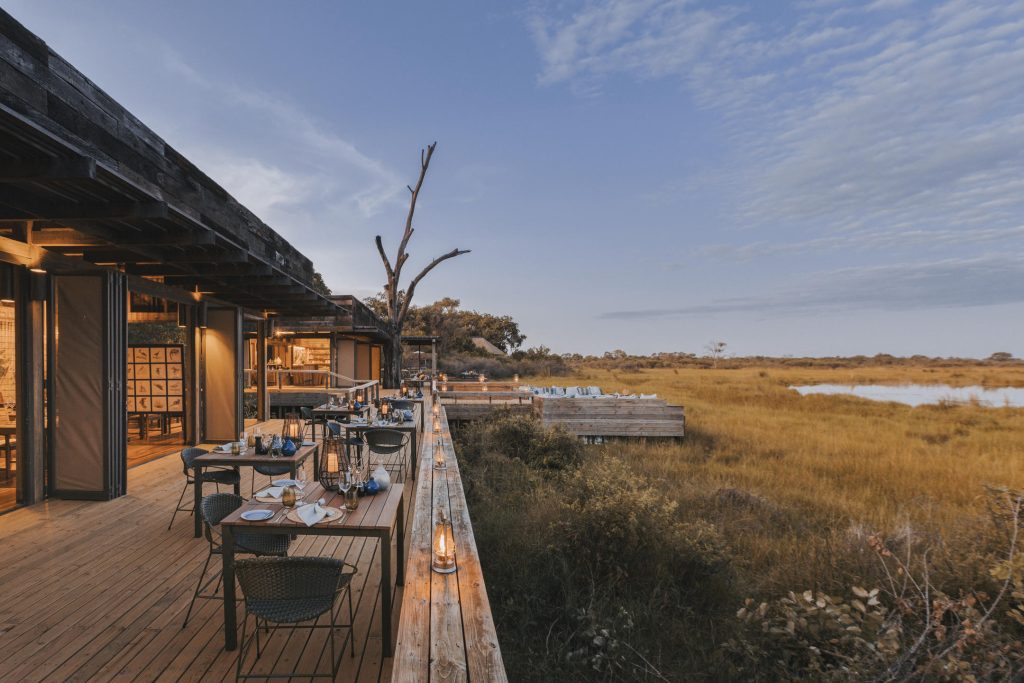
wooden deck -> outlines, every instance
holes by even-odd
[[[198,600],[187,628],[181,625],[207,551],[206,540],[192,538],[192,521],[188,513],[179,513],[170,531],[167,526],[184,482],[179,458],[172,455],[129,470],[127,496],[108,502],[49,501],[0,516],[0,648],[0,680],[5,681],[208,681],[233,680],[236,653],[224,651],[222,603],[218,600]],[[382,657],[379,606],[380,567],[376,541],[301,536],[292,546],[291,555],[329,555],[344,559],[360,567],[353,593],[356,609],[356,657],[343,659],[340,681],[389,681],[393,662]],[[323,646],[302,634],[278,633],[264,656],[270,662],[317,661]],[[243,495],[248,493],[249,473],[243,472]],[[402,588],[397,588],[396,605],[402,602]]]
[[[445,410],[441,408],[440,434],[424,433],[420,450],[414,509],[406,569],[405,596],[402,604],[393,678],[394,683],[424,683],[438,681],[502,682],[507,680],[475,541],[458,464],[447,425]],[[431,571],[432,541],[435,513],[442,508],[453,524],[457,570],[454,574],[438,574]],[[447,465],[445,469],[433,469],[434,453],[439,446]],[[431,410],[430,397],[424,400],[424,410]]]

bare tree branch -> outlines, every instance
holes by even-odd
[[[410,203],[405,226],[405,230],[397,253],[394,277],[396,289],[400,278],[402,265],[404,261],[403,256],[405,254],[408,243],[414,231],[413,226],[413,220],[419,194],[425,179],[431,158],[437,145],[437,141],[427,146],[426,150],[421,150],[421,170],[415,186],[411,192]]]
[[[432,269],[444,261],[470,252],[472,250],[460,250],[456,248],[449,252],[436,258],[429,264],[412,280],[404,298],[398,320],[399,326],[403,323],[409,309],[416,286]]]

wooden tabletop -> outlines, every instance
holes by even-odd
[[[343,415],[362,414],[368,410],[368,405],[363,405],[358,408],[350,408],[340,405],[334,406],[330,406],[327,404],[323,404],[312,409],[313,413],[339,414]]]
[[[315,452],[318,446],[315,444],[299,446],[294,454],[290,456],[273,457],[268,454],[264,455],[257,455],[254,448],[250,447],[237,456],[230,453],[219,453],[215,451],[196,457],[193,461],[196,465],[207,466],[242,466],[265,465],[288,465],[301,463],[310,455]]]
[[[417,420],[406,420],[400,423],[384,423],[380,424],[360,423],[341,423],[341,426],[347,430],[353,431],[371,429],[393,429],[403,431],[416,431],[417,425]]]
[[[312,527],[319,529],[336,529],[340,531],[354,529],[386,532],[395,526],[398,511],[404,489],[404,484],[393,484],[384,492],[361,498],[356,510],[348,512],[341,522],[323,522]],[[282,503],[263,503],[253,499],[230,514],[220,524],[235,527],[251,527],[265,529],[310,529],[304,523],[291,521],[285,516],[273,521],[248,521],[241,518],[242,511],[257,509],[269,509],[276,512],[282,509]],[[344,508],[344,497],[336,491],[327,492],[318,482],[310,482],[302,492],[305,503],[313,502],[324,497],[326,507]]]

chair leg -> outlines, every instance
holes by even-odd
[[[202,588],[204,579],[213,554],[211,551],[207,557],[197,583],[196,589],[191,600],[185,619],[182,625],[183,630],[186,627],[196,600]]]
[[[181,505],[186,493],[187,493],[189,486],[190,485],[186,482],[175,508],[172,518],[168,526],[168,530],[170,530],[173,524],[177,512],[182,510]]]
[[[244,656],[248,649],[248,643],[246,637],[248,617],[248,614],[244,614],[242,622],[242,631],[240,643],[238,651],[238,655],[236,667],[236,681],[241,678],[242,663]]]
[[[353,606],[351,585],[349,585],[347,591],[347,596],[350,616],[349,627],[349,631],[351,655],[353,658],[355,653],[354,646],[354,615]]]
[[[335,634],[336,624],[334,616],[334,611],[333,608],[330,612],[330,627],[329,631],[330,651],[332,678],[336,678],[339,664],[335,652]]]

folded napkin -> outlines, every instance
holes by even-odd
[[[230,453],[232,444],[228,443],[226,444],[222,444],[215,447],[214,450],[217,452],[226,453]]]
[[[327,511],[317,503],[301,506],[297,511],[299,518],[308,526],[313,526],[322,520],[326,517]]]
[[[260,492],[255,495],[259,497],[280,499],[283,493],[284,487],[279,486],[275,487],[269,487]]]
[[[351,418],[349,423],[352,424],[366,424],[366,418],[362,418],[362,417],[357,418],[353,417],[354,418]]]
[[[413,420],[413,412],[412,410],[406,409],[405,411],[404,409],[402,414],[405,421],[409,421]]]

